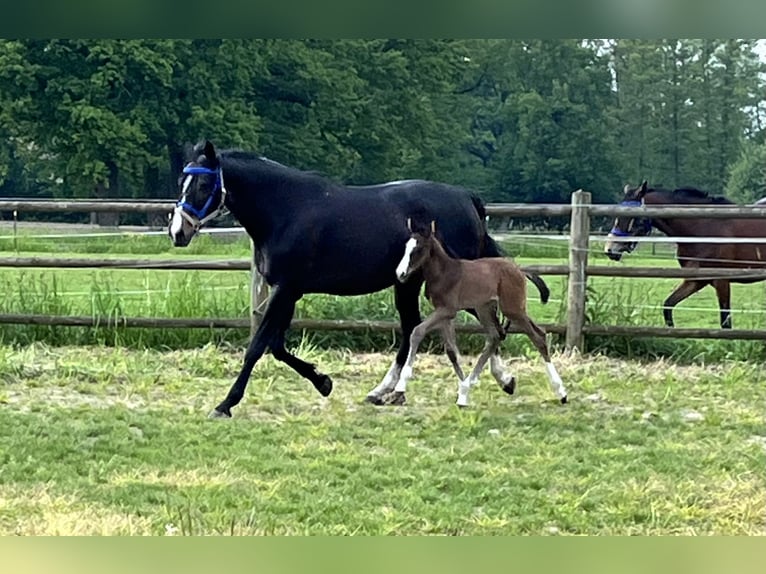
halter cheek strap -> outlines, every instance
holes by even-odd
[[[185,195],[178,201],[176,205],[182,217],[185,219],[197,230],[205,224],[213,219],[226,212],[225,203],[227,192],[224,183],[222,170],[220,166],[216,169],[212,169],[200,166],[192,166],[188,165],[183,169],[183,173],[189,175],[198,175],[202,174],[211,175],[216,175],[216,181],[214,187],[207,200],[200,210],[198,209],[185,200]],[[220,189],[220,199],[217,206],[210,212],[208,212],[212,205],[215,194]]]
[[[614,236],[621,237],[626,237],[634,235],[629,232],[623,231],[617,228],[618,227],[613,227],[609,233]],[[641,207],[644,205],[643,201],[633,200],[622,201],[619,205],[629,207]],[[650,220],[648,220],[648,231],[651,231],[652,225]]]

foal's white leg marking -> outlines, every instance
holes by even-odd
[[[477,378],[473,372],[464,380],[459,382],[458,387],[458,397],[456,403],[459,406],[468,406],[469,402],[469,394],[471,389],[477,382]]]
[[[414,238],[410,238],[405,245],[405,252],[396,269],[396,273],[397,277],[404,277],[409,269],[410,261],[412,252],[415,248],[417,244],[416,240]]]
[[[559,375],[554,365],[550,361],[545,363],[547,373],[550,381],[550,385],[553,391],[558,397],[559,399],[563,399],[567,396],[567,392]]]
[[[380,384],[379,384],[372,390],[368,393],[367,397],[379,397],[391,390],[400,378],[400,368],[395,361],[394,361]]]
[[[406,392],[406,386],[409,379],[411,378],[413,370],[411,365],[408,363],[403,366],[399,379],[394,389],[395,392]]]
[[[500,386],[506,386],[514,378],[513,374],[505,370],[506,366],[500,356],[496,353],[490,356],[490,370],[492,375]]]

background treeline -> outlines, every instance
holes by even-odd
[[[322,172],[344,182],[360,184],[412,177],[442,180],[474,188],[488,201],[563,202],[577,187],[592,191],[594,202],[614,201],[624,184],[642,179],[667,186],[693,185],[746,202],[766,195],[766,69],[753,40],[379,40],[0,40],[0,197],[176,197],[176,180],[190,144],[207,137],[221,147],[251,148],[288,165]]]

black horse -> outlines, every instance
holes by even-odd
[[[766,238],[766,222],[762,219],[675,218],[669,217],[646,218],[618,217],[605,243],[605,252],[610,259],[619,260],[624,252],[633,252],[638,242],[626,241],[626,238],[645,236],[655,227],[670,237],[701,237],[699,242],[677,244],[677,260],[682,268],[727,268],[766,269],[766,243],[717,243],[705,242],[704,237],[731,237]],[[622,205],[631,206],[645,205],[655,207],[687,205],[691,206],[734,205],[732,201],[722,196],[711,196],[706,192],[692,188],[670,190],[659,188],[649,188],[645,180],[639,187],[625,186]],[[730,277],[725,279],[686,278],[667,298],[663,304],[663,312],[666,325],[673,327],[672,308],[707,285],[712,285],[716,290],[720,313],[720,324],[722,328],[731,328],[730,295],[730,283],[753,283],[764,279]],[[761,200],[754,205],[763,204]]]
[[[243,367],[225,399],[214,410],[210,416],[231,416],[231,408],[241,401],[252,369],[268,347],[277,358],[311,381],[319,393],[327,397],[332,389],[332,379],[285,349],[285,333],[291,322],[297,301],[306,293],[357,295],[375,292],[393,286],[403,337],[395,360],[382,382],[367,394],[367,401],[377,405],[396,383],[409,350],[410,333],[421,321],[418,298],[423,278],[419,273],[403,284],[396,281],[395,271],[410,233],[406,221],[411,216],[438,221],[446,247],[453,256],[468,259],[501,255],[497,245],[487,232],[484,205],[476,195],[460,187],[420,180],[397,181],[373,186],[346,187],[316,174],[297,170],[245,151],[228,150],[217,153],[210,141],[194,148],[194,159],[185,167],[179,182],[181,196],[167,228],[175,246],[186,246],[201,226],[228,209],[250,235],[256,248],[256,267],[272,289],[267,308],[246,352]]]

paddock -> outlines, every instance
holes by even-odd
[[[510,363],[519,381],[515,395],[504,395],[486,375],[472,393],[472,409],[454,408],[454,373],[442,354],[421,355],[409,403],[405,408],[380,408],[362,403],[367,390],[382,378],[391,361],[392,342],[380,352],[327,348],[314,337],[369,332],[391,341],[394,328],[389,317],[374,318],[386,296],[356,300],[353,314],[337,300],[308,300],[294,324],[301,357],[322,363],[337,382],[333,394],[325,399],[269,355],[259,364],[235,419],[221,422],[204,418],[210,406],[236,375],[251,322],[248,313],[258,286],[245,248],[212,258],[201,252],[182,257],[111,251],[98,255],[71,250],[79,239],[17,237],[20,250],[8,246],[13,239],[4,233],[3,273],[35,273],[42,291],[49,277],[77,277],[77,283],[58,286],[59,303],[41,304],[33,314],[3,307],[0,329],[40,328],[41,340],[18,346],[5,338],[0,346],[0,534],[437,534],[627,535],[636,534],[764,534],[766,439],[763,432],[764,372],[762,360],[748,360],[764,340],[763,282],[734,293],[735,330],[717,330],[710,300],[690,300],[699,309],[684,316],[680,306],[677,329],[660,328],[652,287],[683,274],[669,258],[641,266],[600,264],[591,238],[584,269],[587,292],[581,333],[589,346],[603,332],[616,339],[630,332],[633,345],[656,336],[674,346],[697,339],[720,350],[720,359],[654,360],[637,351],[630,359],[567,346],[571,238],[523,237],[527,242],[546,241],[545,250],[562,244],[563,259],[543,266],[535,256],[517,256],[524,266],[536,266],[552,287],[552,302],[529,312],[560,339],[553,359],[569,391],[569,405],[560,405],[551,396],[543,366],[530,348],[507,342],[519,357]],[[158,339],[191,330],[200,335],[185,348],[165,349],[132,344],[71,346],[78,331],[155,332]],[[167,303],[161,287],[147,282],[159,274],[189,307],[130,306],[128,291],[138,300]],[[239,294],[231,308],[210,306],[208,316],[199,316],[203,299],[190,299],[206,282],[217,302]],[[505,210],[546,210],[558,216],[572,215],[573,206],[488,206],[493,218]],[[618,284],[639,286],[603,311],[600,296]],[[242,336],[229,344],[192,344],[231,329]],[[33,243],[49,241],[67,252],[55,258],[32,249]],[[113,287],[122,306],[92,302]],[[730,356],[734,345],[750,345],[740,355]],[[55,332],[63,338],[54,344],[44,338]],[[87,303],[77,307],[75,289]],[[465,364],[472,365],[476,356],[468,351]],[[463,333],[479,329],[465,322]],[[111,275],[114,284],[97,285]]]

